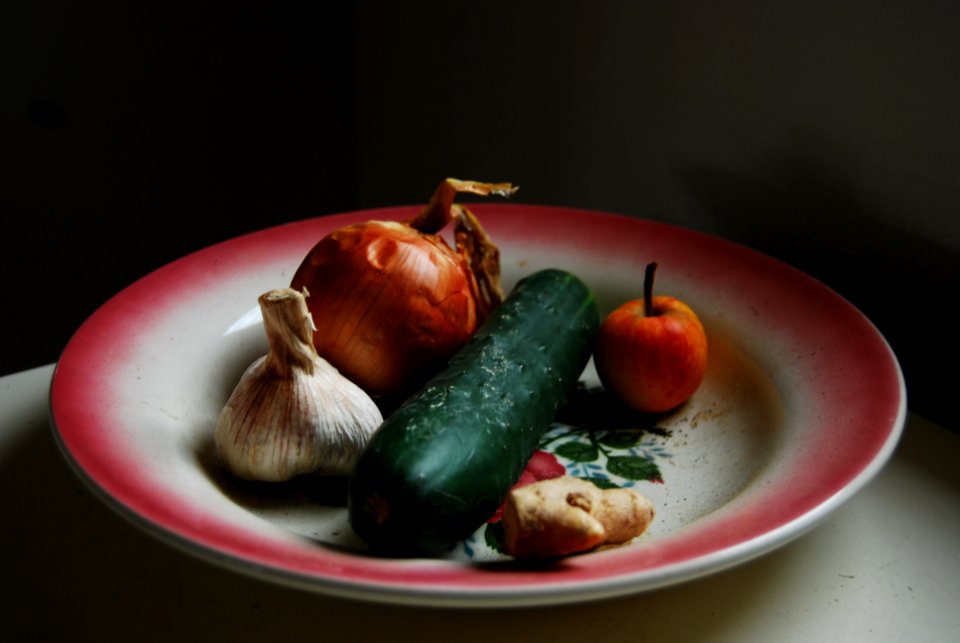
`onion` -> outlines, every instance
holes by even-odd
[[[507,183],[495,184],[445,179],[436,190],[429,204],[416,216],[404,222],[370,221],[337,229],[320,240],[306,256],[292,279],[291,288],[308,291],[307,303],[316,326],[313,338],[317,353],[370,395],[384,396],[403,395],[411,392],[441,367],[469,339],[488,314],[504,300],[500,281],[499,252],[471,211],[452,202],[457,192],[509,195],[517,189]],[[438,233],[453,221],[455,250]]]

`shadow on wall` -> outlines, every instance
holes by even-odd
[[[718,234],[778,258],[824,282],[858,308],[880,329],[898,357],[907,383],[909,408],[947,427],[954,424],[943,401],[951,398],[954,378],[945,376],[946,368],[960,360],[960,346],[939,328],[947,298],[960,280],[960,257],[948,248],[890,222],[895,214],[900,221],[909,221],[910,216],[891,212],[859,198],[856,182],[808,156],[784,153],[749,172],[691,166],[679,173],[689,193],[714,223]]]
[[[0,217],[0,274],[7,292],[39,286],[43,304],[16,311],[9,305],[0,318],[0,335],[13,339],[0,355],[0,376],[55,361],[75,330],[105,301],[137,279],[179,257],[225,239],[290,220],[353,208],[349,33],[351,7],[338,3],[233,4],[229,10],[202,0],[184,8],[171,3],[99,3],[94,7],[58,0],[37,3],[5,3],[0,10],[0,39],[12,54],[0,58]]]

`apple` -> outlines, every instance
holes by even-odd
[[[644,285],[644,299],[628,301],[617,308],[605,318],[600,328],[594,350],[595,365],[604,388],[632,408],[649,413],[660,413],[673,409],[689,399],[700,386],[706,370],[708,349],[706,334],[699,318],[687,304],[671,296],[653,296],[653,282],[657,264],[651,263],[646,266]]]

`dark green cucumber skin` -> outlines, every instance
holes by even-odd
[[[599,324],[599,314],[592,293],[576,276],[553,269],[537,272],[523,279],[464,347],[450,361],[445,369],[387,418],[369,442],[350,479],[347,510],[353,529],[373,551],[388,555],[434,555],[450,549],[481,526],[495,511],[519,476],[571,387],[575,384],[589,359]]]

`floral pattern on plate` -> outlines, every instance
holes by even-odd
[[[588,388],[580,384],[557,414],[557,420],[544,435],[516,486],[521,486],[544,479],[567,475],[587,480],[602,488],[620,487],[635,488],[642,482],[660,484],[664,482],[658,461],[673,457],[663,440],[670,437],[670,431],[655,425],[655,418],[637,413],[618,404],[600,388]],[[474,560],[491,560],[503,557],[500,552],[500,510],[493,518],[459,546],[455,556]]]

